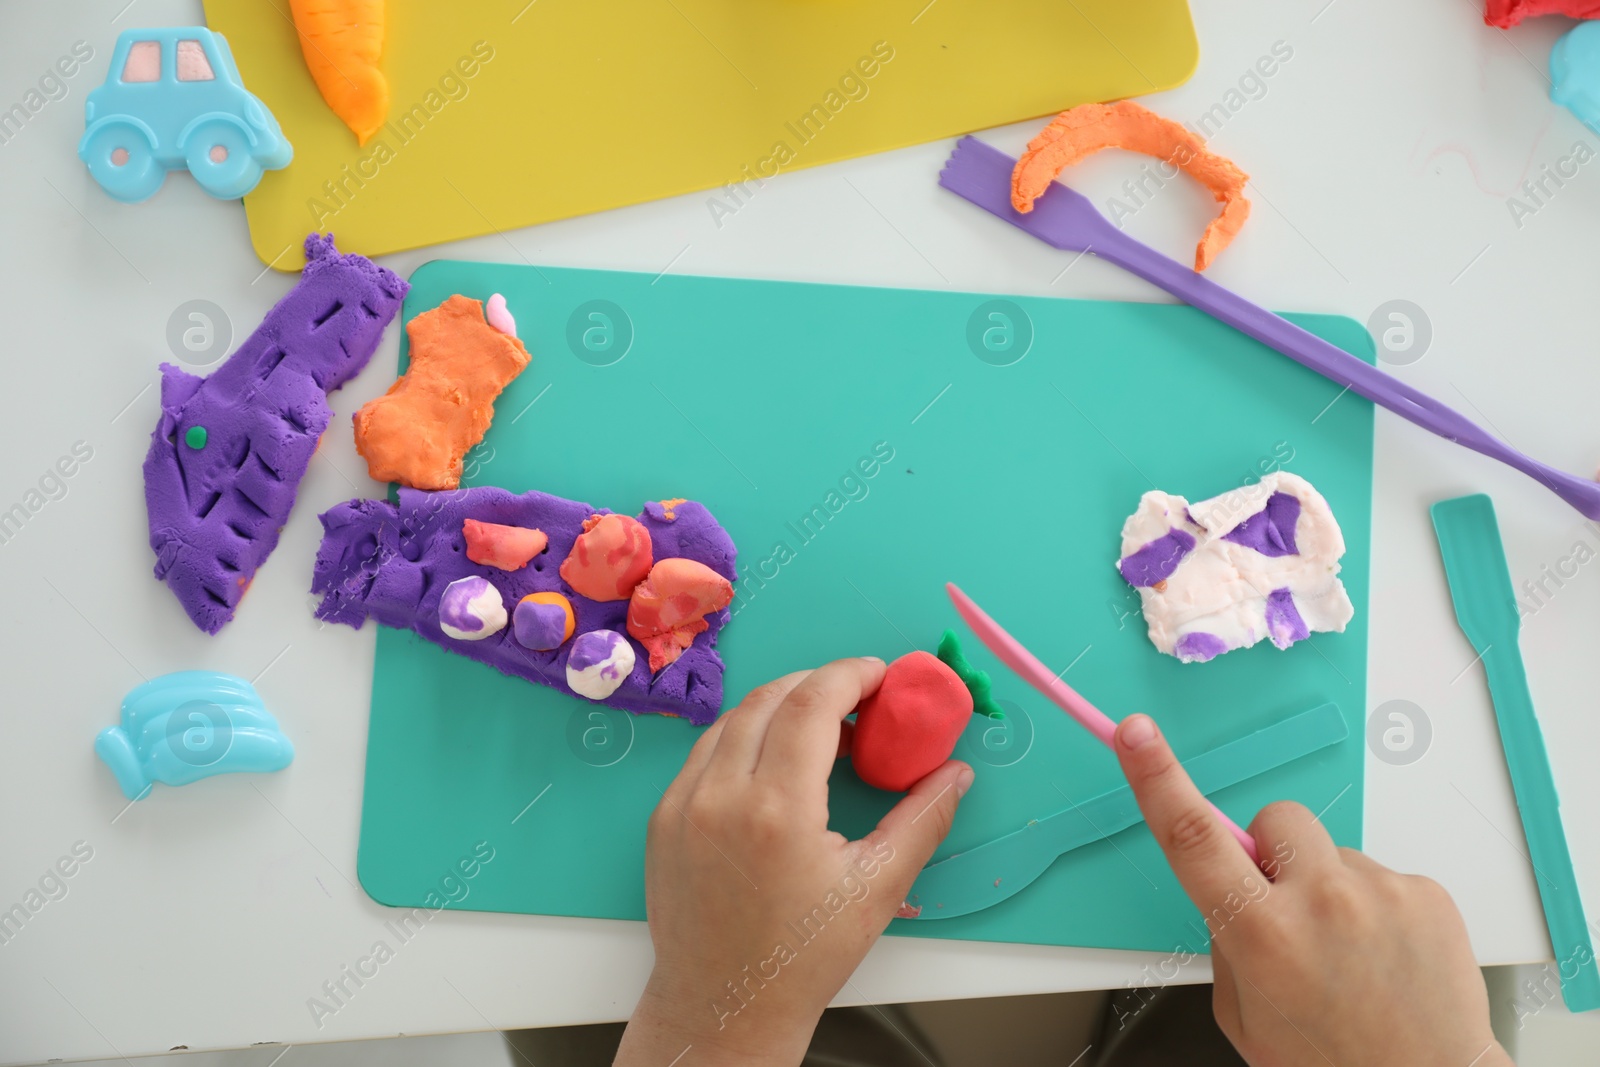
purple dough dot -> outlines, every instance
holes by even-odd
[[[532,650],[547,651],[558,648],[565,639],[566,633],[567,614],[559,605],[522,600],[515,609],[513,620],[514,635],[519,644]]]
[[[1119,562],[1119,569],[1126,581],[1136,587],[1149,587],[1169,578],[1188,554],[1194,549],[1196,542],[1194,537],[1185,531],[1173,528],[1165,535],[1149,542]]]
[[[451,637],[463,634],[475,635],[482,631],[494,632],[504,625],[505,618],[497,591],[485,578],[470,576],[450,583],[442,594],[439,607],[439,624]],[[487,620],[479,613],[486,607],[498,612],[498,625],[491,631]]]
[[[1201,631],[1194,631],[1181,635],[1175,645],[1175,655],[1184,662],[1205,662],[1228,651],[1228,646],[1219,636]]]
[[[571,669],[581,671],[609,660],[614,656],[616,645],[624,641],[619,634],[608,630],[597,630],[582,634],[575,640],[568,659],[568,665]]]
[[[1294,643],[1309,637],[1309,629],[1299,612],[1289,588],[1281,588],[1273,591],[1268,596],[1264,613],[1269,636],[1276,647],[1284,650]]]
[[[1223,540],[1251,548],[1265,556],[1273,558],[1298,554],[1295,538],[1296,526],[1301,510],[1301,500],[1290,494],[1278,491],[1271,494],[1263,510],[1249,517],[1223,536]]]

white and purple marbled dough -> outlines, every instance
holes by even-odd
[[[1195,504],[1158,490],[1144,493],[1137,511],[1124,523],[1119,571],[1139,591],[1150,640],[1162,652],[1186,662],[1203,662],[1232,649],[1250,647],[1265,637],[1281,650],[1317,631],[1342,632],[1355,612],[1338,575],[1346,544],[1326,500],[1305,479],[1280,470],[1256,483]]]
[[[575,639],[566,666],[566,676],[569,687],[575,692],[592,700],[603,700],[611,696],[632,671],[636,661],[635,653],[627,639],[615,631],[600,629],[581,634]]]
[[[442,593],[439,608],[439,626],[443,633],[456,640],[475,641],[484,639],[500,632],[506,626],[508,617],[501,594],[488,580],[476,575],[452,581]]]

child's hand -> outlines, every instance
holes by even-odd
[[[1501,1067],[1512,1062],[1490,1031],[1488,997],[1461,918],[1446,890],[1427,878],[1397,874],[1354,850],[1336,848],[1323,826],[1303,806],[1285,801],[1262,810],[1250,827],[1265,867],[1274,875],[1270,886],[1210,809],[1149,718],[1139,714],[1119,724],[1115,747],[1142,811],[1185,891],[1205,916],[1213,935],[1214,1011],[1223,1033],[1252,1065],[1285,1065]]]
[[[864,839],[853,842],[828,829],[827,780],[840,747],[841,722],[882,680],[886,666],[878,659],[850,659],[781,678],[750,693],[742,703],[705,730],[650,820],[646,862],[648,918],[657,958],[653,972],[624,1037],[616,1063],[665,1067],[692,1044],[692,1064],[799,1064],[822,1011],[850,976],[900,906],[912,881],[948,832],[960,798],[972,781],[971,767],[952,760],[923,779]]]

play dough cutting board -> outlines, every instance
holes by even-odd
[[[283,271],[300,269],[300,242],[311,229],[336,232],[342,249],[374,255],[501,231],[652,199],[747,182],[737,197],[753,195],[762,177],[1051,113],[1079,103],[1147,94],[1179,84],[1193,71],[1198,51],[1185,0],[984,0],[541,0],[457,0],[449,3],[391,2],[382,66],[391,86],[390,122],[364,148],[323,103],[305,67],[285,0],[205,0],[208,26],[226,35],[246,83],[277,115],[296,155],[287,170],[269,173],[245,201],[253,243],[260,257]],[[718,221],[741,201],[708,192],[708,221]]]
[[[1371,405],[1189,308],[443,262],[418,269],[404,311],[407,319],[458,292],[481,299],[503,292],[534,361],[501,398],[489,436],[467,459],[468,483],[541,490],[634,514],[646,499],[684,496],[705,502],[740,545],[739,595],[718,647],[727,663],[727,707],[760,682],[840,656],[931,649],[956,618],[942,589],[952,579],[1109,715],[1152,712],[1185,757],[1331,699],[1350,725],[1347,741],[1217,794],[1217,803],[1243,825],[1269,800],[1293,797],[1313,809],[1341,844],[1360,844],[1373,425]],[[365,889],[384,903],[642,920],[645,820],[699,732],[684,721],[610,711],[456,657],[408,633],[383,629],[378,640],[358,870]],[[1153,485],[1201,499],[1282,466],[1311,480],[1329,499],[1350,543],[1342,572],[1357,610],[1353,626],[1280,652],[1265,644],[1193,666],[1156,654],[1116,568],[1122,520]],[[1167,950],[1196,941],[1199,922],[1145,829],[1079,849],[1005,905],[945,923],[896,923],[896,934]],[[1120,784],[1110,754],[1001,667],[963,631],[968,650],[1012,711],[1004,722],[974,721],[957,750],[978,772],[942,855],[987,840]],[[843,763],[832,779],[835,827],[862,834],[895,798],[863,786]],[[1301,324],[1370,360],[1373,345],[1360,324],[1339,317],[1300,316]]]

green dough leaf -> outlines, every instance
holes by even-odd
[[[937,657],[954,671],[971,693],[974,705],[974,712],[996,719],[1005,719],[1004,712],[992,697],[990,677],[987,672],[974,668],[964,657],[959,641],[954,631],[947,629],[942,636],[936,652]]]

